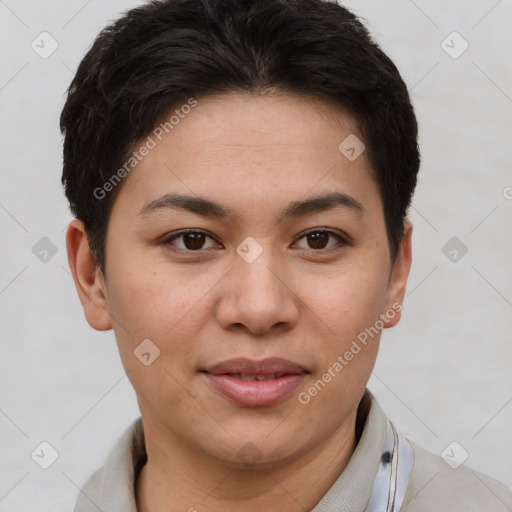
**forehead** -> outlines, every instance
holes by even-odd
[[[193,108],[182,109],[177,105],[163,116],[153,131],[144,139],[134,146],[134,152],[150,139],[152,148],[124,181],[122,195],[151,199],[171,190],[204,196],[221,194],[233,202],[238,198],[246,208],[261,202],[269,204],[273,196],[300,197],[310,192],[324,192],[336,186],[353,196],[373,185],[365,152],[352,161],[340,149],[340,144],[349,137],[362,138],[357,129],[357,118],[347,110],[331,102],[297,95],[275,94],[260,96],[242,93],[231,93],[222,95],[195,98],[196,104]]]
[[[185,126],[194,131],[194,139],[214,143],[218,147],[232,145],[236,145],[237,141],[244,146],[278,145],[283,146],[302,145],[307,146],[319,139],[325,139],[329,132],[334,135],[346,131],[353,133],[357,132],[357,119],[349,110],[329,100],[277,91],[260,95],[251,93],[236,92],[196,98],[197,104],[188,114],[183,115],[179,122],[171,131],[179,137]],[[170,117],[167,112],[159,121],[160,126]],[[170,112],[180,109],[179,105]],[[324,141],[324,145],[329,143],[328,139]]]

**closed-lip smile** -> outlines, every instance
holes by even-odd
[[[271,405],[284,399],[301,383],[309,372],[303,365],[278,357],[273,357],[258,361],[245,358],[237,358],[226,360],[208,367],[200,371],[205,376],[214,389],[238,405],[253,407]]]

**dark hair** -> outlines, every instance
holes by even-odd
[[[109,194],[97,194],[128,160],[134,148],[174,106],[187,103],[193,97],[243,91],[256,94],[272,89],[333,101],[355,113],[374,175],[382,197],[391,259],[395,259],[403,233],[403,222],[412,198],[420,162],[417,140],[417,124],[406,86],[394,64],[381,50],[355,15],[334,1],[316,0],[156,0],[128,12],[101,32],[81,62],[70,86],[60,120],[64,140],[62,181],[73,215],[84,223],[91,249],[101,270],[105,275],[105,242],[110,211],[121,184],[112,188]]]

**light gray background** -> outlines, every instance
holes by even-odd
[[[512,199],[511,153],[512,82],[511,78],[512,0],[451,1],[367,0],[345,3],[364,18],[376,38],[397,65],[409,87],[420,124],[422,163],[419,183],[410,216],[414,224],[414,260],[401,324],[384,332],[379,359],[369,385],[385,411],[405,434],[438,454],[455,440],[470,454],[465,464],[512,485],[512,376],[512,270]],[[64,236],[71,217],[61,187],[61,138],[57,124],[66,89],[79,62],[100,29],[119,12],[141,3],[133,1],[48,1],[0,0],[0,101],[1,181],[0,196],[1,248],[0,304],[1,311],[0,382],[0,512],[71,510],[79,487],[102,462],[115,441],[138,413],[134,393],[124,373],[112,332],[96,332],[87,325],[69,272]],[[29,456],[42,441],[48,441],[60,454],[54,465],[43,471]],[[48,59],[42,59],[30,46],[41,31],[48,31],[60,46]],[[455,30],[470,44],[468,50],[454,60],[440,45]],[[57,246],[57,254],[44,264],[32,252],[33,245],[46,236]],[[466,245],[469,251],[454,264],[441,249],[454,236]],[[451,38],[447,42],[457,50],[461,43]]]

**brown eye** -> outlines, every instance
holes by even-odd
[[[191,252],[198,251],[209,248],[204,246],[207,239],[214,240],[204,232],[195,230],[190,230],[177,233],[166,239],[163,244],[175,246],[179,250]],[[173,242],[181,240],[180,244],[175,243]]]
[[[307,243],[306,247],[302,246],[302,248],[318,250],[322,250],[331,248],[337,245],[335,243],[328,246],[329,240],[334,238],[338,241],[338,245],[343,245],[344,241],[345,242],[342,236],[332,231],[324,230],[315,230],[305,234],[300,240],[305,239]]]
[[[327,244],[329,239],[329,235],[325,232],[316,232],[307,235],[309,246],[314,249],[324,249]]]
[[[188,233],[183,236],[183,241],[186,248],[190,250],[196,250],[201,249],[204,244],[205,239],[205,235],[201,233]]]

